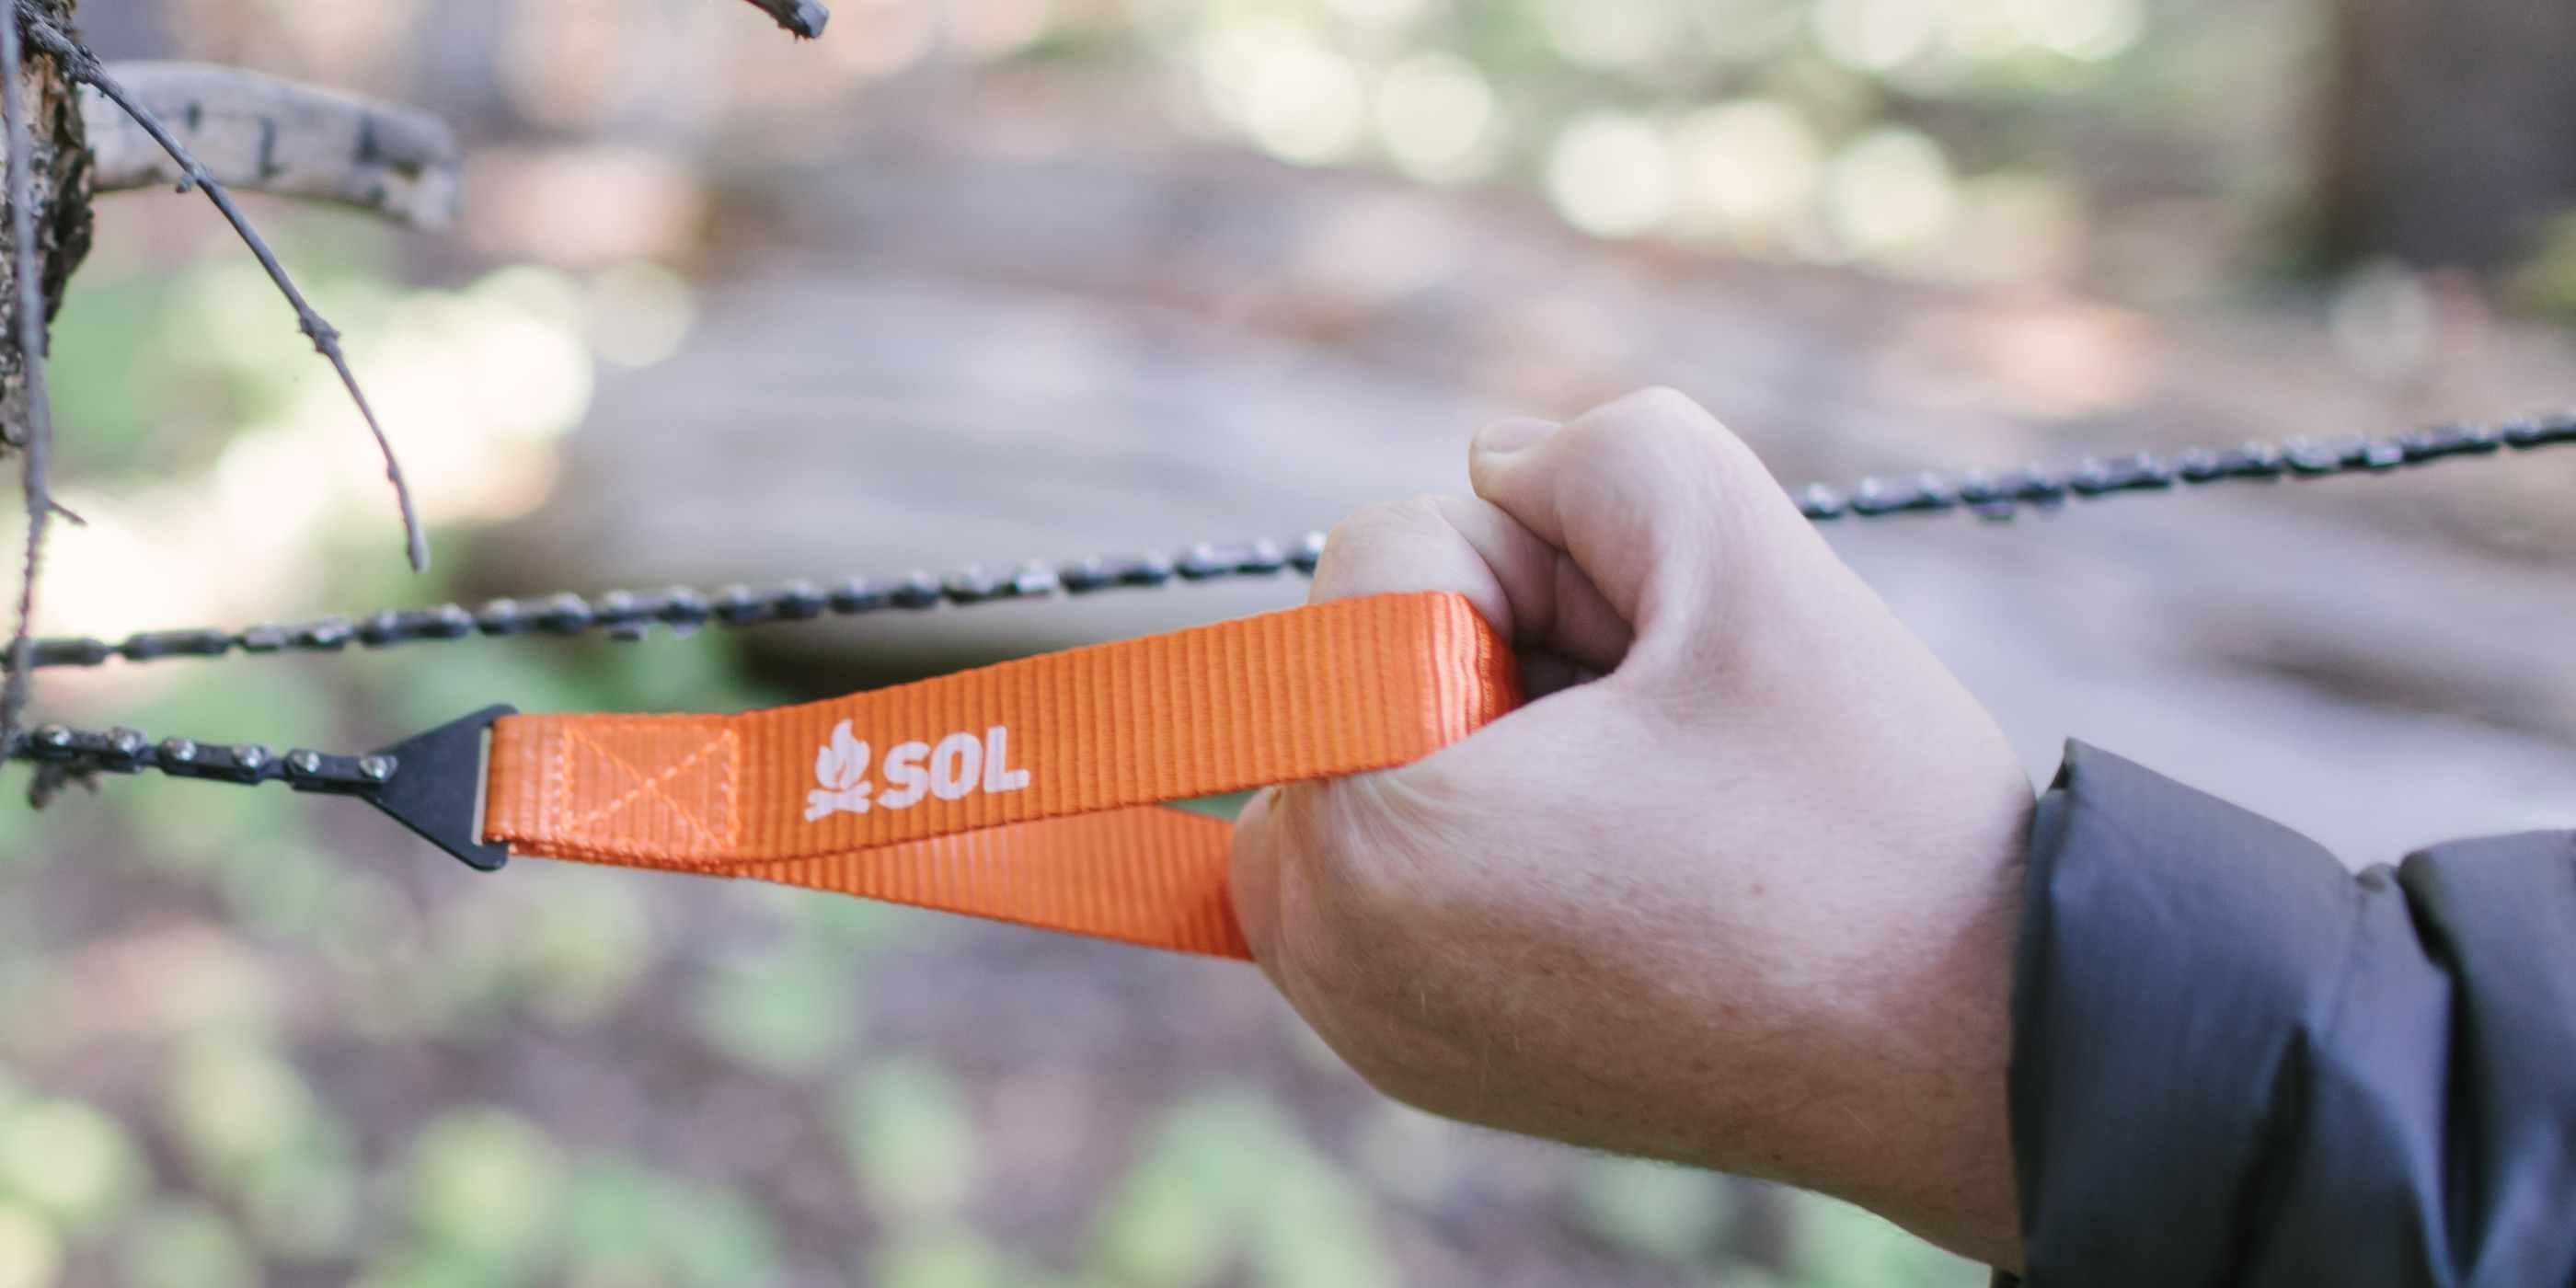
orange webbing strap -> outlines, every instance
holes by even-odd
[[[825,702],[736,715],[508,716],[492,727],[483,834],[520,854],[772,880],[1172,949],[1245,956],[1225,890],[1230,824],[1156,803],[1389,767],[1423,757],[1509,710],[1519,699],[1511,652],[1462,596],[1425,592],[1354,599],[1033,658]]]

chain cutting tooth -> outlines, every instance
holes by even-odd
[[[2474,425],[2448,425],[2401,434],[2395,442],[2407,463],[2412,464],[2437,460],[2448,456],[2491,453],[2499,449],[2502,443],[2501,435],[2496,430]]]
[[[940,582],[939,593],[942,599],[953,604],[968,606],[1010,596],[1008,583],[986,573],[980,565],[969,565],[950,574]]]
[[[2502,436],[2509,445],[2519,450],[2527,450],[2551,444],[2576,443],[2576,411],[2521,419],[2509,423],[2503,428]]]
[[[580,595],[567,592],[550,596],[537,611],[534,620],[537,629],[556,635],[574,635],[589,630],[595,619],[589,602]]]
[[[1058,570],[1059,583],[1070,593],[1080,595],[1116,584],[1104,560],[1096,556],[1065,563]]]
[[[769,597],[774,616],[782,620],[806,620],[819,616],[826,606],[825,596],[811,581],[796,579],[784,583]]]
[[[596,623],[614,633],[623,628],[638,627],[652,617],[652,607],[632,591],[620,589],[603,593],[593,603],[593,616]]]
[[[1174,562],[1175,573],[1186,581],[1203,581],[1224,575],[1231,570],[1231,561],[1225,558],[1213,544],[1202,541],[1191,544]]]
[[[369,647],[383,647],[402,642],[405,638],[403,612],[392,609],[382,609],[360,618],[357,626],[359,642]]]
[[[89,637],[59,637],[30,642],[30,667],[67,666],[91,667],[100,665],[118,654],[116,648],[103,640]]]
[[[938,606],[943,601],[942,584],[939,578],[925,570],[917,570],[906,575],[888,594],[888,601],[898,607],[913,610],[924,610]]]
[[[827,595],[827,602],[832,612],[843,615],[854,615],[872,611],[885,606],[887,593],[864,577],[850,576],[835,583]]]
[[[708,600],[692,588],[674,585],[662,592],[655,616],[668,625],[684,631],[692,630],[705,624],[712,616],[713,610]]]
[[[212,629],[187,629],[138,633],[129,637],[117,647],[117,652],[129,660],[140,662],[175,656],[214,657],[223,655],[235,646],[236,638],[228,632]]]
[[[423,631],[424,638],[444,640],[462,639],[474,633],[477,624],[472,614],[460,605],[451,603],[441,605],[430,611],[430,621]]]
[[[745,584],[732,584],[722,588],[709,601],[716,620],[728,626],[748,625],[769,619],[773,610],[769,602]]]
[[[484,635],[506,637],[523,633],[529,629],[530,623],[522,607],[516,600],[505,598],[487,602],[475,612],[476,628]]]
[[[1042,597],[1054,595],[1063,589],[1062,581],[1055,570],[1040,562],[1031,562],[1019,570],[1013,577],[1013,585],[1016,594],[1022,597]]]
[[[1309,531],[1301,536],[1290,553],[1289,559],[1290,565],[1302,573],[1311,574],[1319,567],[1328,539],[1326,533],[1319,531]]]
[[[355,623],[345,617],[333,616],[304,623],[292,629],[288,638],[289,645],[301,651],[333,652],[342,649],[356,637]]]
[[[1129,561],[1119,577],[1122,584],[1148,587],[1164,585],[1176,575],[1176,563],[1170,556],[1157,552],[1149,552]]]

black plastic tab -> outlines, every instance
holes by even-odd
[[[410,830],[479,871],[495,871],[507,864],[507,845],[485,841],[482,836],[487,734],[493,722],[518,710],[510,705],[494,705],[382,749],[374,755],[391,762],[380,785],[360,796]]]

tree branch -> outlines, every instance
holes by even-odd
[[[810,39],[820,37],[829,18],[829,10],[814,0],[748,0],[754,5],[773,17],[781,27],[800,37]]]
[[[0,756],[14,750],[20,735],[19,721],[30,695],[29,654],[37,582],[43,546],[55,509],[48,486],[52,425],[45,375],[47,320],[43,302],[42,269],[36,238],[33,169],[35,138],[21,81],[24,63],[22,34],[15,22],[0,22],[0,120],[5,120],[8,151],[5,170],[6,199],[14,262],[14,339],[21,352],[27,421],[21,449],[22,483],[27,515],[23,576],[8,654],[10,673],[0,689]]]
[[[461,153],[450,129],[428,114],[231,68],[185,63],[110,63],[104,71],[181,137],[204,170],[230,189],[348,205],[417,227],[442,228],[454,217],[461,188]],[[109,192],[188,182],[185,166],[103,92],[92,85],[83,90],[81,106],[92,151],[94,191]]]
[[[29,42],[56,61],[68,78],[94,87],[136,122],[180,166],[180,191],[199,187],[225,217],[296,311],[300,328],[335,370],[376,441],[386,465],[386,477],[394,490],[406,536],[409,561],[415,572],[427,569],[429,557],[426,540],[396,454],[354,376],[339,343],[339,333],[314,310],[225,188],[169,130],[153,110],[126,90],[87,48],[74,41],[26,0],[18,0],[17,10]]]

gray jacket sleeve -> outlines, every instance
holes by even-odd
[[[2015,988],[2010,1100],[2031,1288],[2215,1285],[2576,1285],[2576,833],[2546,833],[2449,843],[2356,876],[2300,835],[2097,750],[2075,743],[2036,816]]]

